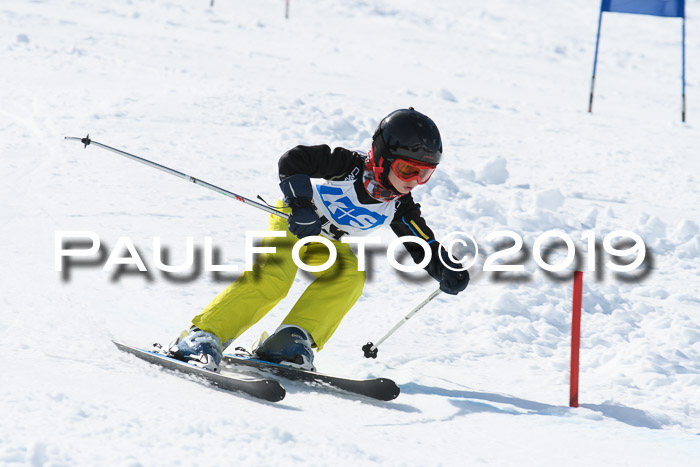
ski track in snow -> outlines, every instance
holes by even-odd
[[[700,0],[687,0],[688,123],[680,124],[680,20],[609,14],[604,17],[593,115],[586,112],[599,2],[495,1],[441,2],[437,9],[416,0],[291,2],[290,19],[284,20],[284,2],[173,2],[120,0],[103,5],[71,0],[2,3],[0,37],[0,206],[3,267],[0,274],[0,333],[6,358],[1,387],[0,465],[265,465],[275,463],[337,465],[695,465],[700,455],[700,210],[697,62],[700,48],[695,19]],[[195,270],[190,277],[166,277],[153,266],[153,237],[160,236],[173,265],[184,261],[185,237],[192,236],[201,253],[205,236],[211,236],[224,264],[244,265],[244,232],[267,227],[264,213],[100,149],[62,140],[64,136],[86,136],[250,197],[278,198],[276,160],[296,143],[368,148],[377,121],[395,108],[412,106],[433,117],[443,134],[445,159],[429,184],[414,193],[438,238],[458,229],[472,234],[483,249],[467,292],[457,297],[440,296],[381,346],[378,360],[363,360],[360,346],[381,336],[436,287],[428,276],[397,274],[380,252],[373,255],[365,293],[316,362],[325,372],[356,376],[387,376],[399,382],[403,394],[391,403],[357,400],[289,383],[286,400],[274,405],[194,384],[119,353],[109,341],[115,338],[135,344],[171,341],[230,279]],[[597,273],[584,273],[580,408],[568,409],[571,272],[547,275],[531,259],[535,238],[550,228],[562,230],[585,252],[584,231],[595,229],[598,242],[614,229],[638,232],[648,246],[648,259],[640,275],[622,280],[599,260]],[[54,231],[87,229],[100,235],[104,256],[65,275],[54,271]],[[528,252],[521,281],[479,271],[494,244],[485,237],[504,228],[521,234]],[[121,236],[132,238],[150,273],[102,273],[101,265]],[[300,274],[288,298],[236,342],[248,346],[264,330],[273,331],[309,279]]]

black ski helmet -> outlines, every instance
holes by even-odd
[[[375,167],[385,167],[397,158],[411,159],[436,166],[440,161],[442,154],[442,143],[439,131],[435,123],[427,116],[417,111],[412,106],[407,109],[399,109],[386,116],[379,124],[373,136],[372,143],[372,154]]]

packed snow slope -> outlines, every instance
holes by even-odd
[[[700,112],[700,0],[687,0],[687,124],[680,123],[681,20],[606,13],[604,17],[593,114],[586,113],[600,1],[509,0],[475,1],[362,0],[290,1],[290,19],[284,19],[284,1],[129,1],[36,0],[0,3],[0,259],[0,327],[3,365],[0,380],[0,465],[15,465],[572,465],[692,466],[700,459],[700,136],[697,130]],[[412,106],[435,119],[444,138],[444,161],[430,183],[414,192],[439,239],[456,230],[472,234],[482,250],[465,294],[438,297],[381,346],[377,360],[363,359],[360,346],[376,340],[437,287],[424,273],[398,274],[383,254],[393,234],[372,254],[365,292],[316,361],[322,371],[351,376],[386,376],[399,382],[403,394],[392,403],[370,402],[288,383],[287,399],[272,405],[196,384],[118,352],[111,339],[138,345],[171,341],[236,274],[205,272],[201,266],[165,275],[154,261],[154,237],[159,237],[169,265],[185,262],[187,236],[201,254],[208,236],[219,251],[218,264],[244,266],[245,231],[266,229],[268,215],[218,194],[93,146],[87,148],[63,136],[91,137],[249,197],[259,194],[272,203],[279,195],[276,158],[297,143],[368,149],[377,122],[394,109]],[[580,408],[568,408],[572,266],[550,275],[534,262],[534,240],[554,228],[572,238],[584,269]],[[639,269],[621,276],[610,269],[602,240],[615,229],[632,231],[644,239],[648,255]],[[77,260],[61,273],[54,270],[57,231],[91,231],[101,239],[101,253]],[[488,237],[499,229],[517,232],[525,246],[504,260],[525,265],[524,273],[483,272],[484,262],[507,237]],[[310,279],[301,273],[286,300],[235,343],[249,346],[263,330],[273,331]],[[101,269],[122,236],[130,238],[147,268]],[[588,270],[586,231],[598,241],[596,272]],[[565,260],[562,248],[547,259],[553,264]],[[130,258],[122,247],[115,257]]]

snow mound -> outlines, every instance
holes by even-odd
[[[508,179],[509,175],[506,159],[502,157],[498,157],[491,159],[479,168],[476,179],[485,184],[490,184],[497,185],[504,184]]]
[[[565,198],[557,188],[553,188],[536,192],[535,197],[535,205],[537,208],[555,211],[561,208],[564,204]]]

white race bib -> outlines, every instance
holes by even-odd
[[[354,180],[332,181],[323,180],[322,183],[314,184],[314,202],[317,210],[339,229],[353,236],[366,236],[373,230],[391,222],[396,210],[396,200],[378,203],[364,204],[360,202],[355,191]]]

